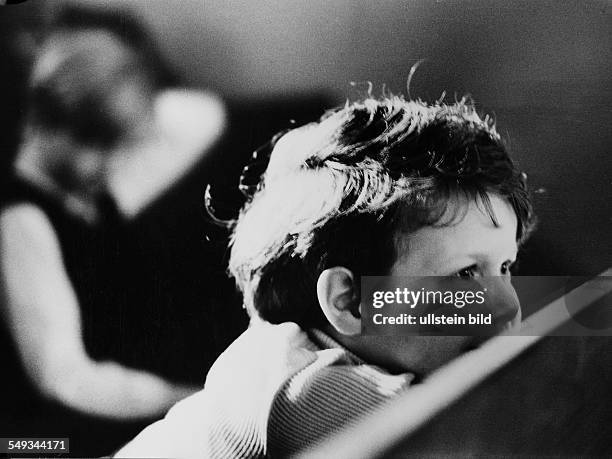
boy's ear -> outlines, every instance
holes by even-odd
[[[360,303],[360,295],[356,289],[353,272],[343,267],[334,267],[326,270],[321,273],[318,279],[317,286],[317,294],[318,300],[324,314],[331,325],[339,332],[345,335],[355,335],[361,332]]]

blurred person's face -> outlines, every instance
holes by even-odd
[[[107,173],[109,162],[109,153],[104,148],[93,145],[88,145],[74,138],[69,132],[59,131],[46,136],[45,144],[48,167],[53,177],[62,188],[76,194],[88,197],[94,197],[106,189]]]
[[[494,313],[499,330],[520,324],[520,306],[516,293],[509,280],[510,274],[509,269],[517,254],[516,234],[517,230],[517,218],[510,204],[496,195],[490,194],[491,205],[499,226],[494,225],[488,213],[474,202],[469,203],[463,218],[453,226],[424,227],[414,232],[398,235],[399,255],[392,266],[388,276],[439,276],[440,291],[445,291],[444,282],[450,278],[458,277],[474,279],[491,276],[502,276],[507,278],[488,286],[495,285],[494,291],[489,291],[486,298],[495,302]],[[420,374],[427,373],[454,358],[482,341],[482,337],[462,336],[376,336],[357,335],[340,337],[345,344],[367,360],[396,371],[413,371]]]
[[[130,76],[116,85],[109,98],[107,104],[108,111],[116,121],[122,128],[123,137],[119,139],[120,144],[128,144],[145,140],[147,136],[151,135],[150,129],[153,122],[154,112],[151,83],[145,78]],[[122,146],[123,145],[119,145],[119,150]]]
[[[58,129],[49,129],[44,132],[44,146],[47,164],[55,180],[64,189],[83,196],[94,196],[107,188],[108,174],[112,157],[123,155],[150,133],[151,120],[153,116],[153,93],[152,84],[145,72],[138,69],[137,53],[122,40],[107,30],[94,28],[75,31],[61,31],[50,37],[41,51],[34,72],[34,80],[39,82],[54,81],[57,93],[66,94],[63,103],[71,104],[75,113],[81,113],[88,129],[85,133],[79,131],[79,126],[65,125]]]

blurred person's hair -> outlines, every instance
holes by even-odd
[[[141,88],[150,102],[156,90],[169,84],[172,80],[148,35],[135,19],[123,12],[92,10],[74,7],[70,7],[63,10],[43,36],[41,44],[34,56],[29,83],[27,125],[53,132],[62,131],[68,133],[80,142],[106,147],[114,145],[130,126],[113,111],[112,102],[122,84],[132,82]]]
[[[519,243],[526,239],[535,222],[524,174],[516,168],[489,117],[480,118],[471,102],[465,99],[453,104],[408,101],[401,97],[394,96],[375,99],[370,97],[327,113],[321,120],[291,131],[275,141],[266,171],[259,181],[255,178],[254,192],[234,224],[229,269],[243,295],[246,310],[274,324],[292,320],[304,327],[320,326],[325,320],[317,301],[316,286],[320,273],[329,267],[344,266],[357,275],[386,275],[400,250],[399,234],[410,233],[422,227],[452,225],[463,217],[467,199],[476,201],[497,226],[497,221],[487,193],[494,193],[506,199],[516,214],[518,222],[516,238]],[[247,176],[253,164],[244,170]]]
[[[126,45],[138,52],[142,63],[153,78],[153,82],[156,88],[161,88],[181,85],[180,79],[167,64],[163,58],[156,43],[141,22],[127,11],[123,10],[79,7],[73,5],[64,7],[55,19],[52,28],[58,30],[101,29],[111,33],[122,40]]]

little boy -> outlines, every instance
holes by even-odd
[[[301,451],[406,391],[415,380],[475,345],[473,338],[449,336],[361,336],[360,275],[467,277],[508,276],[518,248],[533,226],[533,212],[523,177],[511,161],[491,121],[479,118],[470,102],[464,100],[451,105],[407,101],[398,96],[379,99],[369,98],[328,113],[318,122],[293,130],[279,139],[270,155],[268,167],[234,225],[229,269],[244,297],[244,303],[252,319],[251,327],[221,355],[208,374],[204,390],[177,405],[162,422],[148,428],[119,454],[124,457],[153,454],[188,457],[282,457]],[[494,294],[498,300],[497,323],[504,324],[520,320],[520,307],[509,281]],[[150,450],[138,448],[149,443]]]

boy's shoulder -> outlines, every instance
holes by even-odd
[[[350,423],[367,414],[394,398],[409,387],[414,378],[413,374],[408,373],[393,375],[379,367],[367,364],[347,350],[341,347],[325,334],[314,330],[313,339],[324,346],[334,346],[321,351],[318,359],[300,372],[288,379],[276,393],[271,407],[267,427],[267,450],[271,457],[292,455],[310,446],[345,427]]]
[[[214,455],[247,456],[252,457],[266,454],[283,456],[300,450],[377,407],[407,388],[412,380],[412,375],[408,374],[394,376],[377,367],[365,363],[320,331],[312,330],[307,333],[294,323],[274,325],[262,323],[251,327],[224,352],[213,366],[207,378],[205,392],[212,403],[209,442]],[[232,450],[233,445],[240,445],[241,451]]]
[[[253,324],[232,343],[219,357],[210,369],[206,379],[206,391],[216,390],[219,385],[225,390],[234,387],[238,389],[253,391],[255,385],[259,390],[277,384],[291,374],[299,370],[316,359],[315,353],[318,349],[310,340],[307,335],[297,324],[289,322],[275,325],[264,322],[258,322]]]
[[[121,451],[118,457],[128,457],[158,454],[175,457],[192,457],[197,456],[246,458],[290,455],[337,431],[353,420],[369,412],[397,395],[409,386],[413,378],[412,374],[392,375],[380,368],[367,364],[319,330],[304,331],[295,323],[271,324],[257,323],[244,332],[217,360],[209,372],[203,390],[179,403],[169,412],[165,419],[149,427]],[[180,446],[189,447],[183,452]]]

